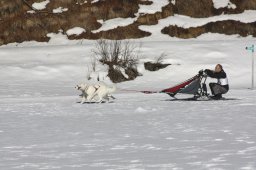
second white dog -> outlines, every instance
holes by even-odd
[[[112,92],[113,94],[116,90],[116,86],[109,86],[104,83],[100,83],[99,85],[100,85],[98,89],[94,92],[93,98],[95,99],[96,95],[98,97],[98,101],[96,101],[101,103],[104,100],[102,99],[107,99],[105,100],[109,101],[109,98],[116,99],[112,96]]]

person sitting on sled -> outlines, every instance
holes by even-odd
[[[211,90],[213,97],[211,98],[216,99],[220,99],[222,98],[222,94],[224,94],[228,92],[229,88],[228,80],[225,71],[223,69],[222,65],[218,64],[217,64],[214,71],[212,70],[207,69],[203,71],[208,75],[208,76],[212,78],[216,78],[218,80],[217,83],[209,83],[209,86]]]

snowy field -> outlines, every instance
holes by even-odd
[[[148,169],[166,169],[242,169],[247,170],[256,168],[255,160],[256,156],[256,140],[255,129],[256,117],[255,112],[256,102],[255,98],[256,92],[249,90],[232,90],[229,95],[237,99],[228,101],[199,102],[169,101],[169,97],[165,95],[148,95],[136,93],[132,94],[116,94],[117,99],[114,103],[102,104],[75,104],[76,96],[40,97],[16,98],[2,98],[0,103],[1,109],[0,140],[0,169],[23,169],[27,170],[42,169],[78,169],[85,170],[125,169],[129,170]]]
[[[256,170],[256,90],[251,90],[251,53],[244,48],[256,43],[255,38],[250,37],[242,38],[237,35],[227,36],[216,34],[203,34],[196,39],[182,40],[161,34],[161,30],[166,26],[175,25],[186,28],[204,25],[210,22],[226,20],[230,19],[246,23],[255,21],[255,11],[247,10],[242,13],[230,15],[224,14],[207,18],[195,18],[179,15],[175,15],[159,20],[158,25],[142,26],[138,28],[151,33],[151,37],[130,41],[140,48],[138,70],[143,76],[138,77],[133,81],[116,84],[118,90],[114,95],[117,99],[109,103],[97,104],[80,104],[79,92],[73,88],[81,82],[85,82],[92,59],[92,51],[96,42],[87,40],[77,41],[69,41],[61,32],[57,34],[47,34],[51,38],[48,43],[28,42],[11,44],[0,47],[0,170],[36,170],[40,169],[83,170],[249,170]],[[137,91],[146,90],[158,91],[174,85],[194,76],[202,69],[213,69],[217,63],[222,64],[229,78],[230,90],[224,97],[230,100],[218,101],[173,101],[167,94],[144,94]],[[151,5],[141,5],[135,18],[117,18],[101,22],[103,26],[93,32],[97,32],[131,24],[137,19],[140,14],[155,13],[169,2],[165,0],[153,0]],[[164,69],[154,72],[145,71],[143,64],[147,61],[154,61],[162,54],[166,55],[162,62],[172,64]],[[97,64],[95,75],[99,74],[102,81],[108,84],[112,84],[106,76],[106,67]],[[213,0],[215,8],[227,7],[236,8],[229,0]],[[67,31],[68,35],[78,35],[85,31],[85,28],[75,27]],[[50,0],[46,0],[39,3],[34,3],[33,7],[39,10],[45,9]],[[53,11],[59,13],[69,10],[59,7]],[[178,98],[185,98],[190,96],[177,95]],[[217,80],[207,79],[208,83]],[[177,2],[172,0],[173,5]]]
[[[114,95],[117,99],[110,103],[98,104],[79,104],[79,92],[74,89],[75,85],[85,81],[87,66],[90,61],[91,51],[95,42],[87,41],[82,42],[76,41],[60,45],[30,42],[16,45],[14,44],[0,47],[0,166],[1,170],[23,169],[28,170],[43,169],[80,170],[105,170],[109,169],[118,170],[194,170],[205,169],[218,170],[227,169],[256,170],[256,164],[256,90],[250,90],[251,76],[250,53],[244,49],[256,41],[252,38],[236,39],[221,40],[155,41],[141,40],[142,45],[140,55],[139,71],[144,75],[133,81],[117,84],[118,91]],[[217,63],[222,63],[229,77],[231,89],[225,97],[233,100],[219,101],[170,101],[170,96],[163,94],[144,94],[127,90],[159,90],[176,84],[197,74],[198,70],[208,68],[213,69]],[[152,60],[163,52],[167,55],[163,62],[174,64],[165,69],[155,72],[150,72],[143,69],[143,62]],[[106,78],[105,82],[112,84]],[[188,96],[176,96],[182,98]]]

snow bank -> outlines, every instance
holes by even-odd
[[[62,30],[60,30],[59,33],[55,34],[57,33],[49,33],[48,32],[47,37],[51,38],[50,39],[48,43],[50,45],[57,45],[55,44],[62,45],[69,44],[70,42],[66,35],[63,34]],[[24,44],[26,44],[25,42]]]
[[[236,8],[236,5],[230,2],[230,0],[220,0],[222,1],[218,0],[213,0],[214,6],[216,9],[222,8],[226,7],[234,9]]]
[[[208,68],[213,69],[215,65],[219,63],[223,65],[229,77],[231,88],[249,88],[251,83],[251,67],[251,55],[244,49],[255,42],[253,38],[243,38],[240,40],[216,40],[212,41],[206,40],[161,41],[143,41],[140,53],[139,71],[144,74],[133,81],[126,82],[119,84],[121,87],[138,89],[140,90],[145,89],[159,90],[177,83],[193,76],[200,70]],[[92,41],[85,41],[81,42],[77,41],[74,45],[43,46],[25,47],[1,47],[0,58],[2,65],[0,73],[0,79],[8,81],[11,79],[17,81],[22,81],[27,80],[29,84],[31,81],[43,79],[50,79],[53,84],[64,81],[67,85],[72,86],[78,82],[85,80],[88,73],[88,65],[90,65],[92,53],[91,51],[95,43]],[[163,52],[167,55],[163,62],[173,64],[165,69],[155,72],[150,72],[145,70],[143,65],[145,61],[153,60]],[[68,44],[69,42],[66,38],[58,34],[49,42],[53,44],[58,43]],[[98,67],[104,72],[105,68]],[[102,73],[100,75],[107,75]]]
[[[53,9],[53,13],[60,13],[68,11],[68,8],[59,7],[55,9]]]
[[[38,3],[34,3],[33,2],[32,7],[38,10],[42,10],[45,9],[47,4],[50,3],[50,0],[46,0]]]
[[[104,21],[102,20],[97,21],[99,22],[103,25],[97,30],[92,31],[93,33],[97,33],[97,32],[110,30],[118,27],[119,26],[121,27],[129,25],[133,23],[136,19],[137,18],[116,18],[108,20]]]
[[[80,27],[74,27],[74,28],[67,30],[66,34],[70,36],[71,35],[79,35],[83,33],[84,31],[85,33],[85,29]]]
[[[166,40],[170,39],[170,36],[161,34],[161,30],[165,27],[171,25],[176,25],[183,28],[196,27],[204,25],[210,22],[222,21],[229,20],[233,20],[240,21],[246,23],[254,22],[256,21],[255,14],[256,16],[256,11],[251,10],[247,10],[243,12],[245,13],[228,15],[223,15],[215,16],[207,18],[194,18],[182,15],[176,15],[168,17],[164,19],[159,20],[159,21],[157,25],[146,26],[146,25],[139,26],[140,29],[151,33],[152,34],[150,38],[150,39],[159,40],[163,39]]]

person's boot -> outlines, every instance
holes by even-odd
[[[217,94],[211,97],[211,98],[215,100],[218,100],[222,98],[222,94]]]

